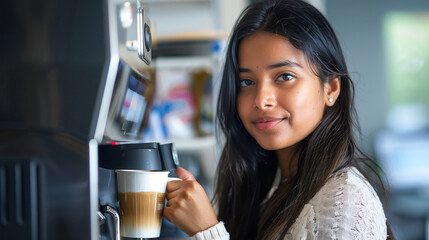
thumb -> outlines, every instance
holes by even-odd
[[[190,181],[195,180],[194,176],[188,171],[183,168],[179,167],[178,167],[175,172],[178,177],[185,181]]]

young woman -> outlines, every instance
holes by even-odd
[[[173,181],[168,184],[167,204],[164,210],[164,216],[195,239],[386,239],[388,230],[382,205],[370,182],[377,174],[375,170],[368,175],[365,170],[376,168],[376,164],[367,158],[358,150],[353,135],[354,118],[353,87],[339,43],[331,27],[322,14],[309,4],[299,0],[276,0],[259,2],[249,6],[238,19],[229,42],[219,97],[217,116],[226,141],[219,164],[215,198],[218,208],[217,218],[202,188],[185,169],[178,169],[177,175],[185,181]]]

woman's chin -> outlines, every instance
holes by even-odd
[[[258,142],[259,146],[266,150],[271,151],[277,150],[283,148],[285,148],[277,145],[279,144],[267,142]]]

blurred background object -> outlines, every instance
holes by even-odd
[[[341,42],[356,89],[356,105],[362,132],[361,145],[366,152],[376,159],[385,171],[391,192],[387,207],[387,216],[397,239],[429,239],[429,93],[429,68],[428,64],[429,52],[429,2],[424,0],[399,1],[401,0],[360,1],[326,0],[325,10],[327,18],[332,24]]]

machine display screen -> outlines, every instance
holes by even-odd
[[[141,138],[146,127],[153,99],[154,89],[154,83],[133,69],[127,64],[125,62],[121,61],[118,69],[109,112],[109,116],[104,136],[111,140],[128,140]]]
[[[133,135],[137,135],[144,117],[145,111],[147,107],[147,101],[145,98],[145,94],[147,87],[134,76],[130,74],[129,78],[128,87],[126,90],[125,95],[120,113],[120,120],[122,123],[122,129],[125,133]]]

